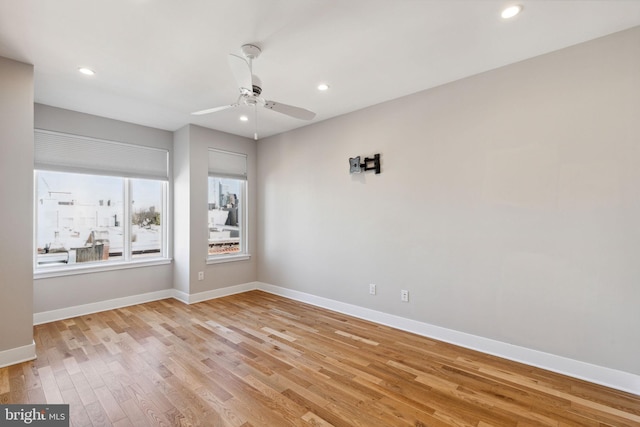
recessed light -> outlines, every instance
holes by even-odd
[[[241,117],[240,115],[240,120],[244,122],[248,121],[249,120],[247,116],[243,115]]]
[[[85,67],[81,67],[77,69],[79,70],[78,71],[83,74],[86,75],[90,76],[95,75],[95,71],[94,71],[91,69]]]
[[[506,8],[502,11],[501,16],[504,19],[509,19],[514,17],[519,14],[522,10],[523,9],[521,5],[514,5]]]
[[[318,85],[317,88],[319,91],[325,91],[329,89],[329,85],[325,83],[322,83]]]

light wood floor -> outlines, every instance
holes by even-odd
[[[261,292],[255,291],[188,306],[171,299],[35,326],[38,360],[0,369],[0,403],[69,403],[72,426],[280,426],[564,426],[640,426],[640,397],[627,394],[421,337]]]

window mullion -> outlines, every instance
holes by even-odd
[[[161,222],[162,226],[161,231],[163,233],[161,238],[162,246],[162,250],[161,252],[163,257],[167,257],[169,253],[168,251],[169,243],[169,229],[168,222],[169,218],[168,197],[168,182],[163,182],[162,187],[162,199],[161,203],[162,207],[161,216]]]
[[[247,196],[247,181],[244,181],[240,188],[240,212],[238,213],[240,224],[240,235],[242,252],[247,254],[248,250],[248,238],[247,240],[248,232],[247,209],[246,210],[248,197]]]
[[[124,182],[124,212],[123,235],[124,239],[123,246],[123,258],[125,262],[131,261],[132,257],[131,249],[132,247],[132,208],[131,193],[132,195],[131,186],[131,179],[125,177]]]

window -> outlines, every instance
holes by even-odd
[[[164,218],[163,212],[166,183],[157,180],[130,179],[129,183],[131,187],[131,243],[131,250],[132,258],[136,259],[153,257],[163,254],[163,245],[164,235],[166,227],[163,226]]]
[[[246,155],[210,149],[209,154],[208,201],[208,253],[209,259],[221,259],[247,256],[246,227]]]
[[[35,134],[35,271],[75,269],[80,267],[101,266],[167,258],[167,237],[168,152],[164,150],[37,130]]]

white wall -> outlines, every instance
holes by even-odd
[[[175,210],[176,230],[176,261],[181,260],[180,266],[176,262],[176,290],[193,295],[232,286],[254,282],[257,278],[256,245],[256,195],[255,188],[256,166],[256,143],[249,139],[193,125],[189,125],[175,132],[176,157],[174,161],[175,168],[174,173],[176,200]],[[249,222],[247,226],[249,250],[253,256],[248,260],[206,265],[208,250],[208,220],[207,216],[208,196],[208,148],[213,148],[240,153],[247,154],[248,194],[248,206]],[[204,272],[205,279],[198,282],[198,275],[200,271]]]
[[[115,299],[124,298],[170,289],[173,287],[173,266],[169,264],[90,273],[33,280],[34,296],[34,311],[40,313]],[[173,151],[173,133],[166,131],[44,105],[35,104],[35,124],[30,128],[33,139],[33,128],[49,130],[102,139],[156,147]],[[30,224],[34,213],[30,212],[28,217]],[[33,158],[29,168],[33,171]],[[29,176],[34,177],[32,171]],[[172,235],[171,228],[168,235]],[[28,260],[32,261],[32,254]]]
[[[191,197],[190,140],[190,126],[185,126],[174,133],[173,169],[174,195],[173,217],[175,234],[174,242],[174,288],[181,292],[190,294],[190,265],[191,207],[190,203]]]
[[[640,308],[640,142],[640,27],[613,35],[260,141],[258,145],[259,281],[264,282],[512,344],[634,374],[640,374]],[[382,154],[382,174],[348,175],[348,157]],[[400,303],[400,289],[410,290],[410,303]],[[368,283],[378,284],[378,296],[368,296]]]
[[[0,198],[2,205],[0,212],[0,366],[33,357],[35,353],[33,349],[32,318],[33,313],[32,258],[33,229],[32,222],[33,200],[33,66],[0,57]]]

